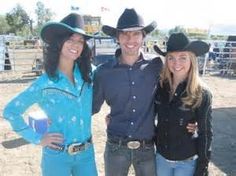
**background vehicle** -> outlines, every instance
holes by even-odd
[[[116,43],[115,39],[111,38],[112,37],[102,36],[95,36],[95,37],[92,44],[93,55],[93,59],[92,63],[97,66],[98,65],[102,64],[106,62],[111,59],[114,59],[114,54],[117,47],[117,43]]]

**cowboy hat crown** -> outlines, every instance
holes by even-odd
[[[84,30],[84,20],[82,16],[78,14],[74,13],[71,13],[60,21],[61,22],[49,22],[44,25],[41,31],[41,37],[43,41],[47,43],[51,43],[55,41],[57,38],[65,35],[69,35],[75,33],[83,35],[85,38],[86,39],[92,38],[92,36],[86,34],[86,33]]]
[[[194,41],[190,42],[186,35],[182,33],[173,33],[169,38],[167,42],[167,47],[166,52],[164,52],[156,45],[154,45],[154,50],[159,54],[163,56],[164,56],[169,52],[187,51],[193,52],[196,56],[200,56],[208,52],[209,50],[209,46],[206,42],[200,41]]]
[[[154,21],[150,24],[146,26],[144,25],[144,21],[142,17],[132,8],[133,9],[125,9],[121,16],[119,17],[116,28],[107,25],[103,25],[102,27],[102,31],[106,34],[112,37],[116,37],[118,31],[131,31],[142,30],[147,34],[154,30],[155,29],[157,25],[155,21]]]

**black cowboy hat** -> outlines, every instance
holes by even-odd
[[[74,13],[71,13],[60,21],[61,22],[49,22],[44,25],[41,31],[41,37],[44,42],[49,43],[50,43],[56,40],[58,37],[68,35],[75,33],[76,33],[80,34],[84,36],[86,40],[90,38],[92,38],[92,36],[86,34],[86,33],[84,30],[84,21],[82,16],[78,14]]]
[[[132,8],[133,9],[125,9],[121,16],[120,16],[118,20],[117,27],[115,28],[107,25],[103,25],[102,27],[102,31],[106,34],[112,37],[116,37],[118,31],[131,31],[142,30],[147,34],[154,30],[155,29],[157,25],[155,21],[146,26],[144,25],[144,21],[142,17]]]
[[[164,52],[156,45],[154,45],[154,50],[159,54],[165,57],[168,52],[183,51],[188,51],[193,52],[196,56],[200,56],[208,52],[209,50],[209,45],[206,43],[202,41],[194,41],[190,42],[186,35],[182,33],[173,33],[169,38],[167,42],[167,48],[166,52]]]

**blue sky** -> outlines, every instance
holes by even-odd
[[[153,20],[157,22],[159,29],[169,28],[173,28],[174,26],[181,25],[185,27],[194,27],[207,29],[210,28],[214,29],[214,26],[225,25],[231,25],[231,26],[236,24],[236,17],[235,13],[236,1],[234,0],[161,0],[163,1],[157,0],[41,0],[47,8],[49,8],[56,13],[56,20],[60,20],[62,18],[71,11],[70,8],[71,6],[75,6],[79,7],[79,13],[85,14],[98,15],[102,16],[102,23],[114,26],[116,25],[117,19],[124,9],[133,7],[137,9],[138,12],[143,15],[147,24]],[[0,10],[0,15],[10,11],[14,7],[16,3],[20,3],[27,12],[33,18],[37,0],[10,0],[7,2],[1,3]],[[106,10],[102,12],[101,9],[103,6]]]

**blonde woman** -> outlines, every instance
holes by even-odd
[[[167,51],[163,52],[156,46],[154,46],[155,51],[165,57],[165,63],[158,86],[155,101],[156,111],[158,115],[158,121],[156,134],[157,154],[156,158],[157,164],[157,176],[203,176],[208,175],[208,164],[210,157],[210,150],[212,138],[212,126],[211,124],[212,118],[211,114],[212,96],[210,92],[201,81],[198,74],[198,69],[197,56],[203,55],[209,51],[209,45],[202,41],[196,41],[190,42],[186,36],[182,33],[176,33],[171,35],[167,43]],[[186,129],[187,123],[194,123],[198,122],[198,132],[193,135]]]

